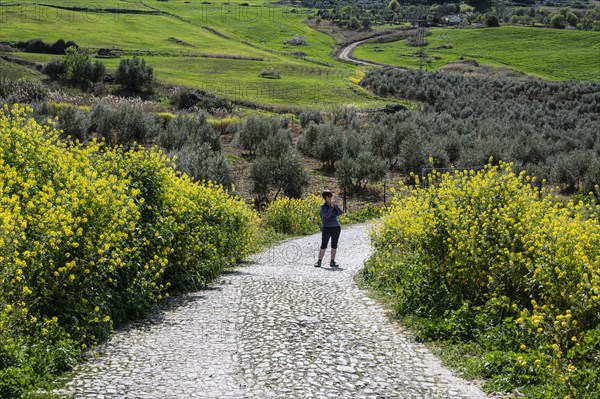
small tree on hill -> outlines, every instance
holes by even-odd
[[[386,163],[389,169],[397,167],[399,163],[404,141],[417,127],[412,124],[400,122],[396,122],[391,118],[382,123],[374,125],[366,131],[368,138],[371,153],[375,154]]]
[[[416,135],[410,135],[403,144],[401,154],[401,171],[407,174],[411,172],[418,174],[420,174],[423,167],[427,166],[427,162],[422,142]]]
[[[323,116],[320,110],[306,109],[300,113],[299,117],[301,126],[304,128],[308,126],[311,122],[316,123],[318,124],[323,122]]]
[[[596,4],[594,7],[584,14],[582,18],[578,21],[577,27],[578,29],[600,31],[600,4]]]
[[[297,149],[303,154],[308,156],[312,156],[312,152],[313,146],[319,134],[320,130],[317,123],[311,122],[305,128],[297,143]]]
[[[99,61],[92,62],[87,52],[74,47],[70,47],[65,50],[66,54],[63,60],[65,67],[65,80],[73,84],[79,85],[83,87],[87,87],[96,82],[105,74],[105,66]]]
[[[65,50],[65,56],[60,60],[54,59],[49,61],[44,67],[43,71],[52,79],[59,79],[65,83],[87,89],[94,83],[98,82],[104,75],[106,71],[105,65],[98,61],[92,61],[88,53],[84,50],[79,49],[72,45]]]
[[[280,128],[275,132],[261,142],[258,147],[258,155],[273,158],[281,158],[290,154],[292,138],[290,130]]]
[[[558,13],[556,13],[551,16],[550,22],[553,28],[559,29],[563,29],[564,28],[565,18],[562,14]]]
[[[319,160],[323,163],[333,167],[336,161],[342,158],[344,146],[344,133],[342,128],[329,122],[322,124],[317,124],[311,123],[305,130],[298,143],[298,149],[304,154],[315,158]]]
[[[353,170],[354,164],[351,158],[346,154],[345,154],[339,162],[336,168],[336,177],[338,180],[339,186],[344,189],[350,189],[353,184],[352,180],[353,174]]]
[[[284,123],[283,121],[277,118],[269,118],[252,115],[245,122],[237,126],[236,133],[233,141],[233,145],[244,150],[249,151],[250,155],[254,155],[256,151],[263,141],[276,134],[283,127]]]
[[[368,183],[380,181],[385,177],[387,170],[385,162],[368,151],[361,151],[354,160],[353,175],[355,179],[355,184],[360,188],[365,188]]]
[[[301,160],[295,152],[290,151],[288,155],[283,157],[277,158],[265,156],[259,156],[255,161],[252,166],[251,174],[254,182],[254,192],[264,198],[267,198],[272,189],[277,190],[273,199],[276,199],[281,191],[287,196],[297,198],[301,196],[304,188],[308,183],[308,176],[304,168]]]
[[[576,26],[579,19],[577,16],[570,7],[566,7],[561,9],[560,12],[565,18],[565,19],[570,25],[574,27]]]
[[[583,184],[583,189],[584,194],[593,193],[600,198],[600,160],[596,159],[590,163],[585,174]]]
[[[65,65],[61,60],[57,59],[52,59],[47,63],[43,66],[43,72],[47,75],[53,80],[58,79],[65,73],[66,69]]]
[[[461,3],[459,9],[462,14],[472,13],[476,10],[475,9],[472,5],[465,3]]]
[[[499,27],[500,25],[499,20],[497,16],[492,14],[490,14],[486,16],[486,26],[491,27]]]
[[[200,145],[205,143],[209,145],[210,149],[214,151],[221,151],[221,146],[219,134],[215,131],[207,121],[205,112],[202,112],[195,115],[181,115],[170,121],[166,128],[159,133],[158,138],[158,143],[160,147],[168,151],[178,150],[186,145]]]
[[[144,59],[140,59],[134,56],[132,59],[125,59],[121,60],[115,76],[115,81],[127,90],[136,93],[143,91],[152,92],[154,88],[154,84],[153,67],[146,65],[146,64]]]
[[[387,167],[384,161],[368,151],[363,150],[354,156],[347,152],[338,163],[336,167],[336,176],[342,188],[350,188],[355,187],[359,189],[364,189],[369,182],[374,182],[381,181],[385,176],[387,172]]]
[[[308,183],[308,177],[301,160],[297,153],[291,148],[291,136],[289,130],[285,129],[279,129],[278,132],[272,135],[262,142],[258,150],[258,158],[253,162],[251,173],[254,183],[254,192],[263,198],[267,198],[271,190],[276,190],[275,200],[281,191],[287,196],[297,198],[301,196],[304,188]]]
[[[174,156],[176,165],[179,169],[195,179],[197,181],[209,180],[217,183],[228,189],[233,185],[233,176],[230,166],[222,152],[213,150],[208,142],[202,143],[196,142],[187,144],[175,151],[169,153],[169,156]]]

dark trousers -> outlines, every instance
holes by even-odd
[[[329,240],[331,239],[331,248],[336,249],[338,245],[338,241],[341,231],[340,225],[335,227],[322,227],[322,236],[321,249],[326,249],[328,245]]]

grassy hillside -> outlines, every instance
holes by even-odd
[[[71,40],[92,51],[102,48],[116,49],[124,58],[135,54],[145,57],[160,82],[204,89],[228,98],[258,105],[274,105],[286,107],[324,107],[333,105],[354,104],[360,107],[382,106],[389,101],[371,95],[356,84],[366,68],[339,62],[332,57],[334,39],[329,35],[311,28],[305,21],[311,10],[274,5],[263,0],[234,3],[212,0],[209,5],[199,1],[171,0],[167,2],[102,0],[87,2],[80,0],[49,0],[40,5],[30,0],[0,7],[0,29],[2,42],[41,38],[48,43],[58,39]],[[504,27],[495,29],[434,29],[427,48],[427,64],[429,69],[437,69],[462,57],[477,60],[480,64],[513,68],[522,72],[556,80],[576,79],[587,80],[600,80],[597,55],[600,50],[600,33],[517,27]],[[355,51],[356,57],[393,65],[417,67],[419,61],[414,54],[417,49],[400,42],[383,44],[365,44]],[[16,57],[37,62],[46,62],[54,56],[29,53],[12,53]],[[296,36],[305,36],[306,45],[292,45],[285,42]],[[280,79],[268,79],[258,76],[265,71],[279,72]],[[115,69],[120,59],[106,59],[105,63],[109,69]],[[0,73],[9,74],[8,64],[0,64]]]
[[[72,12],[67,15],[71,20],[46,18],[48,19],[31,18],[26,13],[18,12],[18,8],[11,10],[7,7],[10,11],[5,16],[9,22],[2,26],[2,40],[25,40],[39,37],[50,43],[61,38],[75,41],[78,45],[88,48],[95,49],[104,47],[127,51],[149,51],[179,55],[207,55],[222,54],[259,57],[264,56],[264,52],[236,43],[196,26],[177,20],[165,15],[147,15],[91,14],[84,12]],[[24,21],[19,20],[23,17]]]
[[[239,59],[165,56],[144,56],[145,61],[154,67],[155,74],[160,82],[169,84],[187,86],[206,90],[217,95],[224,96],[232,100],[241,100],[259,105],[267,105],[271,104],[289,107],[300,106],[313,108],[347,104],[354,104],[360,107],[374,107],[386,105],[390,100],[377,98],[356,84],[359,74],[351,69],[339,70],[311,65],[297,61],[279,62],[275,60],[255,61]],[[44,63],[57,56],[45,54],[23,53],[14,53],[13,56],[40,63]],[[274,68],[281,73],[281,79],[267,79],[259,77],[260,72]],[[108,69],[116,69],[120,59],[107,59],[103,60]]]
[[[247,7],[236,5],[189,3],[182,1],[142,3],[112,2],[78,3],[74,0],[68,3],[53,0],[56,5],[86,7],[86,9],[60,9],[48,6],[32,5],[3,7],[2,24],[2,40],[13,41],[40,38],[49,43],[58,39],[71,40],[86,48],[93,50],[104,47],[118,50],[122,56],[142,55],[153,68],[160,82],[206,89],[220,95],[260,104],[274,104],[288,106],[319,106],[349,104],[361,106],[380,106],[389,101],[372,97],[356,84],[356,71],[353,66],[335,61],[331,56],[333,41],[329,36],[311,29],[303,21],[306,15],[287,8],[262,5],[255,1]],[[40,54],[20,53],[12,55],[32,61],[45,62],[53,57]],[[283,43],[296,35],[306,36],[307,45],[293,46]],[[267,79],[259,77],[262,71],[278,71],[281,79]],[[119,59],[104,60],[108,68],[117,67]],[[117,8],[130,13],[118,13],[108,8]],[[290,54],[301,50],[305,55],[301,57]]]
[[[249,2],[250,6],[240,6],[240,3],[218,2],[212,2],[212,4],[186,3],[186,0],[176,0],[167,2],[157,2],[155,6],[159,9],[185,18],[199,24],[213,28],[233,39],[249,43],[267,50],[287,54],[298,51],[305,53],[308,59],[332,65],[341,66],[345,65],[334,61],[331,56],[334,42],[330,36],[312,29],[303,22],[311,10],[275,6],[264,1]],[[286,44],[285,41],[300,34],[306,38],[306,45],[296,46]]]
[[[600,32],[595,32],[507,26],[499,28],[467,29],[431,29],[432,35],[427,37],[429,44],[426,48],[426,62],[429,70],[435,70],[462,57],[475,60],[481,64],[494,66],[511,67],[521,72],[553,80],[600,80],[599,58],[600,48]],[[378,44],[374,43],[366,44],[357,48],[354,54],[357,58],[393,65],[417,68],[420,61],[415,53],[419,48],[407,46],[403,40],[398,42]],[[452,48],[438,48],[445,46]]]
[[[44,77],[42,74],[32,69],[8,62],[4,60],[0,59],[0,78],[19,79],[40,80]]]

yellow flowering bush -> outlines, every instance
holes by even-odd
[[[381,208],[376,205],[372,203],[368,203],[360,204],[352,209],[348,210],[344,213],[338,219],[342,225],[356,223],[360,223],[375,219],[381,216],[382,212]]]
[[[516,175],[508,163],[478,171],[464,171],[442,174],[436,171],[427,177],[427,188],[405,188],[397,193],[392,205],[372,238],[374,252],[364,271],[367,280],[392,295],[399,315],[421,317],[421,335],[426,338],[476,342],[486,353],[482,367],[484,375],[490,378],[489,389],[508,389],[524,385],[530,397],[593,398],[600,390],[600,225],[591,206],[572,202],[564,204],[544,192],[533,188],[532,179],[524,173]]]
[[[208,182],[196,183],[174,169],[170,161],[158,150],[125,150],[93,142],[85,146],[61,141],[53,123],[42,126],[27,116],[27,108],[3,106],[0,114],[0,327],[0,398],[18,397],[33,381],[42,381],[50,375],[68,368],[77,358],[81,349],[94,344],[112,331],[113,324],[138,316],[171,290],[184,290],[202,286],[253,249],[252,240],[259,223],[258,215],[241,200],[233,198],[221,187]]]
[[[324,202],[320,196],[312,195],[302,199],[298,199],[287,197],[283,197],[276,200],[270,204],[262,215],[263,224],[268,228],[272,229],[276,232],[293,235],[302,235],[315,233],[319,231],[321,226],[320,213],[320,206]]]
[[[270,204],[262,215],[263,226],[278,233],[293,235],[303,235],[317,233],[321,230],[320,207],[324,201],[320,196],[312,195],[302,199],[297,199],[286,197],[279,198]],[[368,202],[357,207],[353,212],[342,214],[339,218],[340,224],[347,224],[364,222],[381,216],[381,210],[376,206]]]
[[[233,115],[227,115],[227,116],[220,118],[211,117],[207,118],[208,123],[210,124],[213,129],[221,134],[225,134],[230,126],[240,122],[243,120],[239,116]]]

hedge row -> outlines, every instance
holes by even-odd
[[[59,132],[51,125],[40,125],[28,116],[29,108],[3,106],[0,114],[0,398],[16,398],[36,383],[47,381],[76,362],[82,350],[108,336],[115,325],[142,314],[172,290],[185,290],[204,286],[228,266],[252,251],[251,242],[258,225],[258,216],[240,200],[230,197],[225,190],[210,183],[197,183],[175,170],[165,155],[156,150],[123,150],[93,142],[84,147],[59,140]]]
[[[592,206],[571,202],[566,204],[532,187],[526,174],[514,174],[510,165],[488,166],[483,170],[430,175],[428,188],[407,189],[397,195],[392,206],[373,236],[374,252],[364,272],[367,280],[391,295],[399,316],[416,316],[421,322],[420,337],[427,339],[474,343],[485,355],[481,360],[480,367],[490,390],[511,390],[518,387],[531,398],[595,398],[600,388],[600,224]]]

